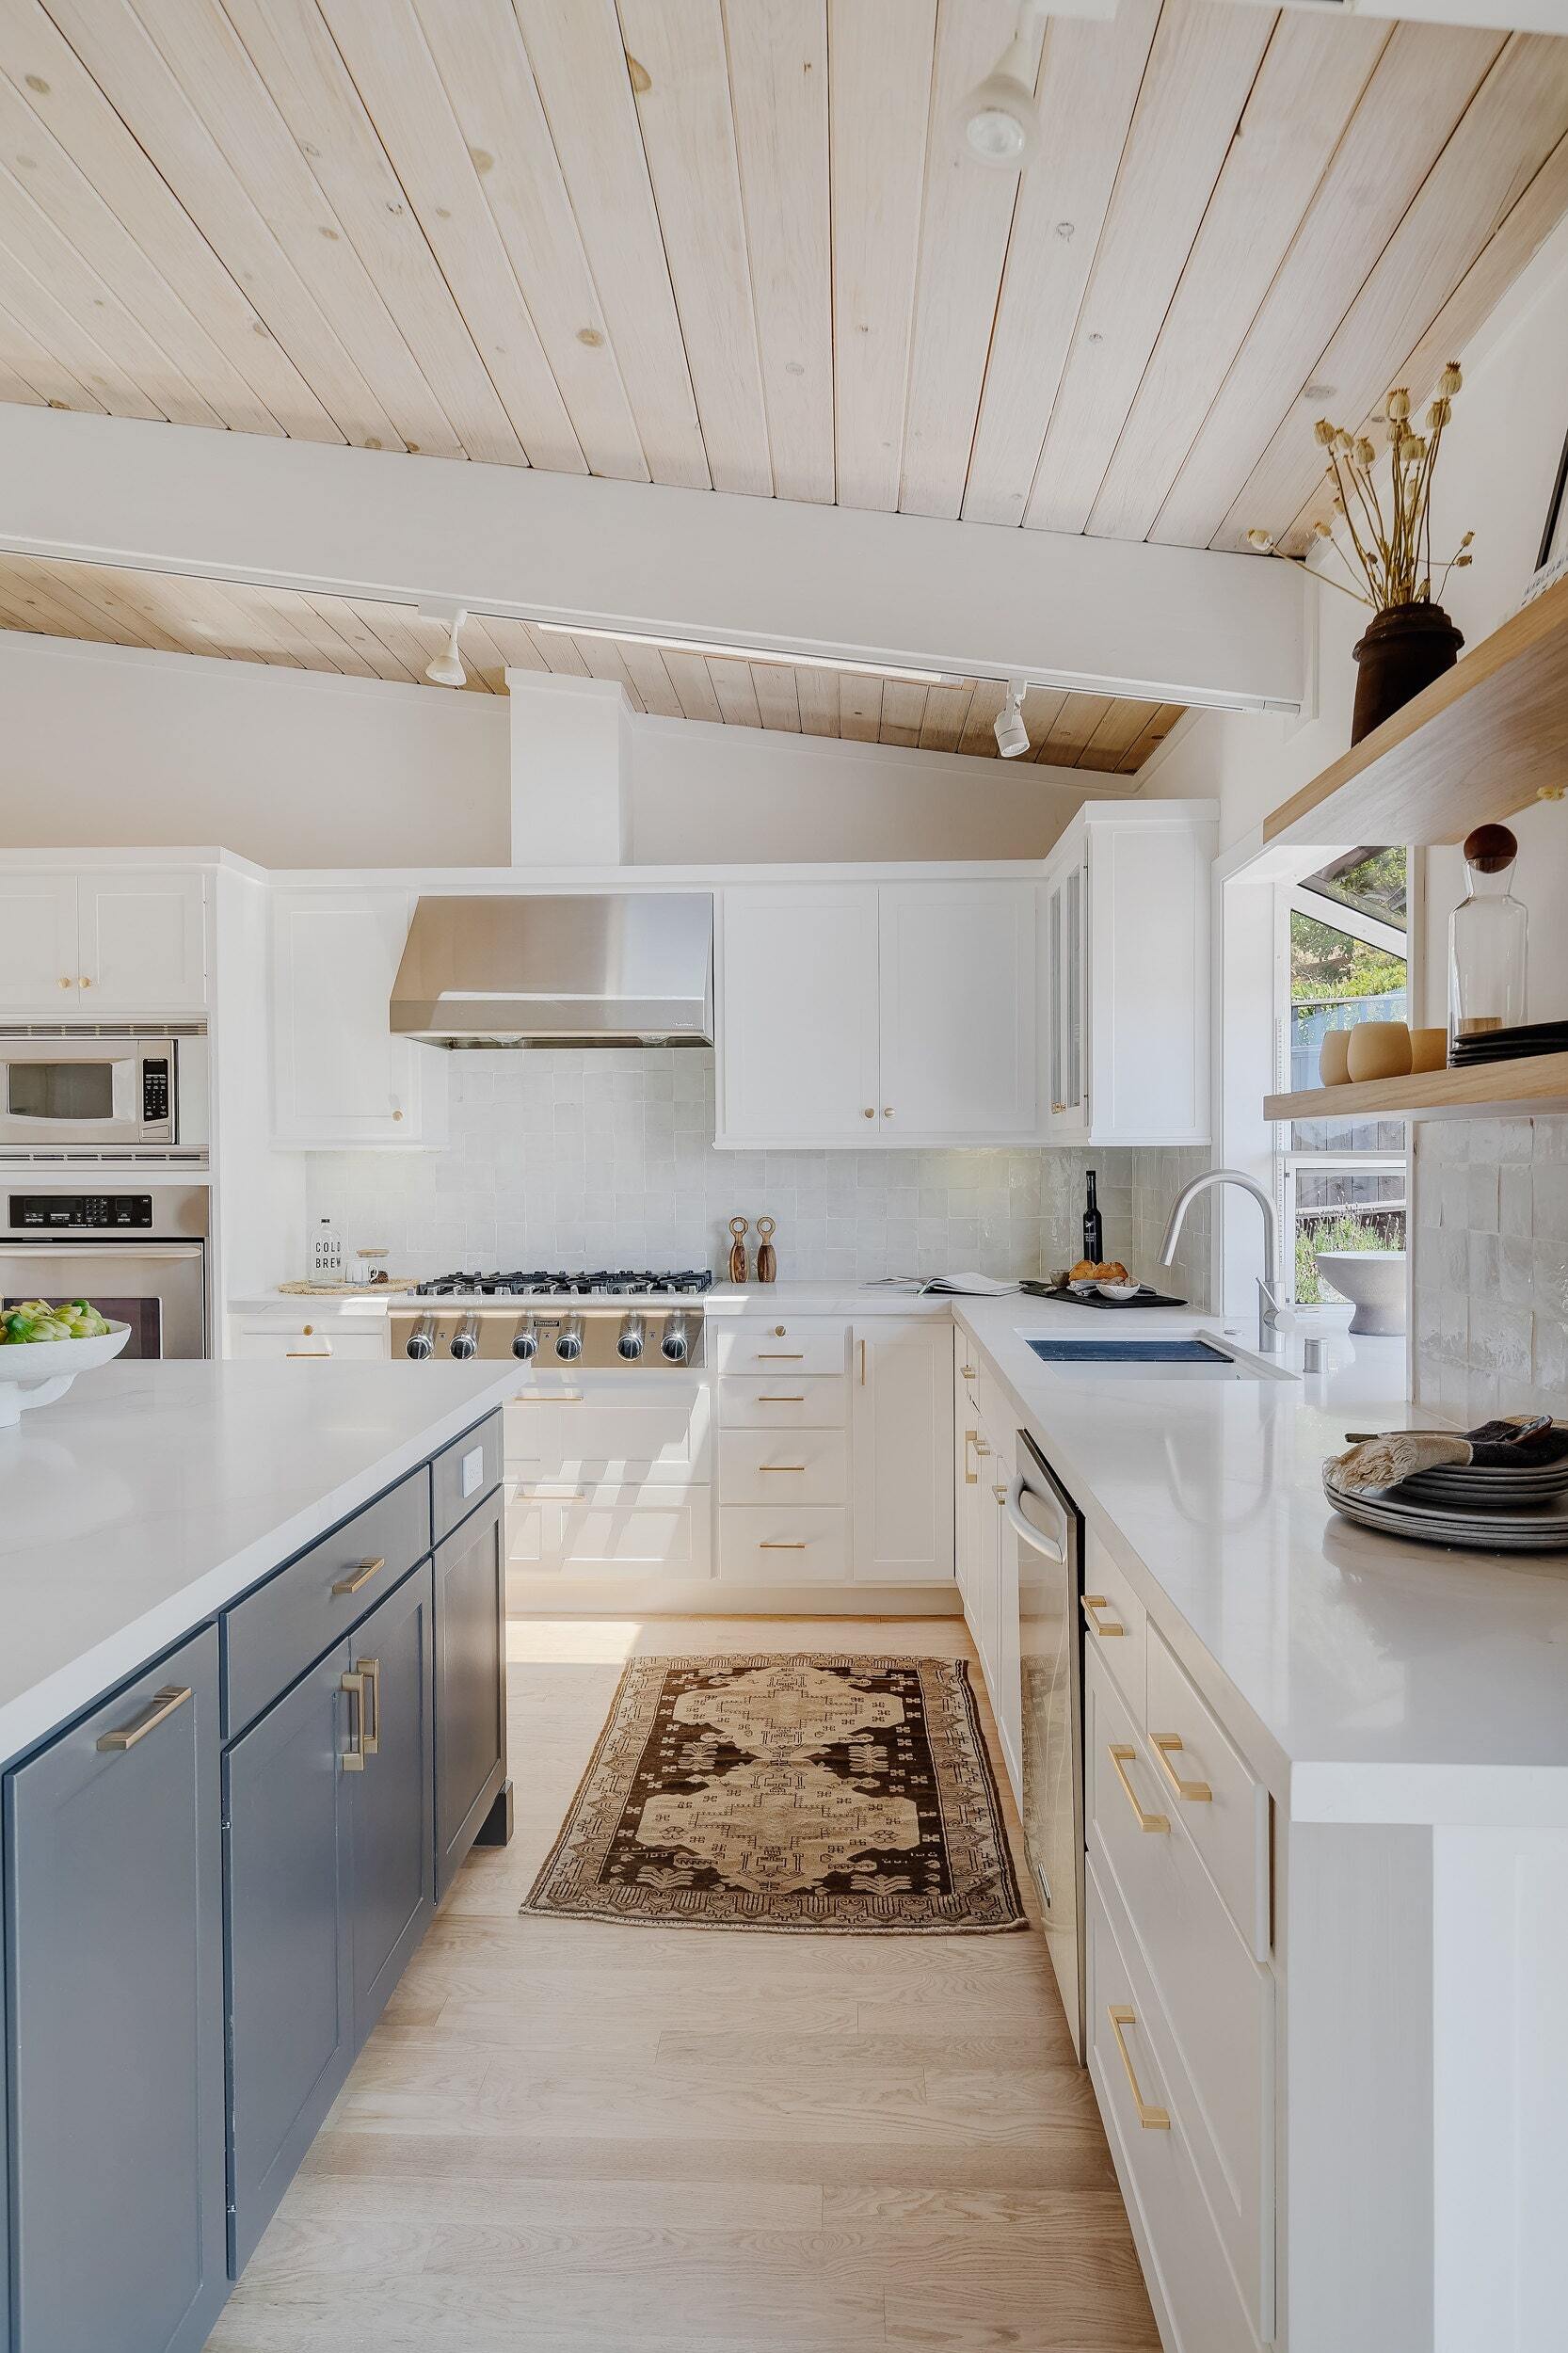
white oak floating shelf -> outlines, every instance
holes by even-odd
[[[1568,792],[1568,581],[1565,577],[1527,605],[1437,680],[1271,813],[1264,823],[1264,841],[1318,844],[1428,844],[1458,841],[1480,823],[1500,821],[1539,799]]]
[[[1382,1117],[1528,1117],[1568,1109],[1568,1053],[1553,1053],[1472,1066],[1265,1096],[1263,1116],[1270,1121]]]

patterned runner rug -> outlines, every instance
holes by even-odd
[[[769,1654],[635,1658],[629,1667],[565,1825],[520,1911],[658,1925],[870,1933],[988,1932],[1026,1927],[996,1790],[965,1662],[907,1657]]]

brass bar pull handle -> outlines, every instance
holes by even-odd
[[[363,1677],[365,1689],[362,1749],[365,1755],[378,1754],[381,1714],[381,1672],[379,1658],[366,1658],[359,1661],[359,1671]]]
[[[783,1361],[803,1362],[805,1358],[805,1352],[757,1352],[759,1361]]]
[[[1096,1612],[1109,1607],[1108,1597],[1102,1594],[1085,1594],[1080,1597],[1082,1610],[1093,1631],[1102,1640],[1126,1635],[1126,1627],[1118,1621],[1101,1622]]]
[[[805,1550],[807,1546],[804,1540],[760,1540],[758,1549],[776,1549]]]
[[[356,1594],[377,1573],[386,1566],[384,1556],[362,1560],[358,1569],[346,1577],[337,1580],[331,1588],[332,1593],[340,1596]]]
[[[328,1343],[318,1349],[284,1352],[288,1359],[304,1359],[326,1360],[331,1357],[330,1344]]]
[[[1136,2013],[1130,2006],[1110,2005],[1107,2012],[1131,2091],[1141,2127],[1145,2130],[1169,2130],[1171,2121],[1168,2110],[1149,2104],[1144,2099],[1125,2039],[1124,2028],[1137,2025]]]
[[[344,1772],[362,1772],[365,1765],[365,1725],[366,1678],[361,1671],[346,1671],[340,1676],[340,1688],[349,1698],[348,1746],[342,1754],[341,1762]]]
[[[973,1366],[962,1365],[961,1369],[962,1377],[968,1380],[971,1380],[977,1377],[976,1369]]]
[[[859,1382],[862,1386],[867,1385],[867,1340],[862,1337],[859,1341]]]
[[[1145,1833],[1169,1833],[1170,1823],[1166,1816],[1144,1810],[1132,1785],[1126,1767],[1136,1759],[1136,1751],[1130,1744],[1110,1743],[1106,1751],[1142,1831]]]
[[[762,1465],[758,1466],[760,1472],[771,1474],[776,1473],[804,1473],[808,1466],[803,1464],[787,1464],[785,1465]]]
[[[978,1471],[970,1467],[970,1450],[979,1449],[979,1432],[970,1430],[964,1433],[965,1451],[964,1455],[965,1466],[964,1476],[966,1483],[973,1484],[978,1483]]]
[[[507,1401],[520,1404],[533,1402],[552,1404],[584,1401],[584,1392],[520,1392]]]
[[[1207,1782],[1200,1780],[1184,1780],[1170,1762],[1172,1755],[1183,1753],[1183,1742],[1179,1737],[1168,1734],[1150,1734],[1150,1743],[1155,1752],[1157,1762],[1179,1797],[1190,1802],[1208,1802],[1212,1801],[1212,1789]]]
[[[99,1752],[124,1752],[130,1750],[166,1721],[192,1697],[192,1688],[168,1686],[156,1690],[143,1713],[127,1725],[106,1733],[99,1737],[95,1746]]]
[[[805,1402],[806,1398],[804,1393],[785,1395],[760,1394],[756,1398],[755,1402],[784,1403]]]
[[[996,1500],[1000,1503],[1005,1503],[1008,1492],[1007,1486],[1003,1484],[995,1484],[993,1488],[993,1494]]]

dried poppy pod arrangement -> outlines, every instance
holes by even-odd
[[[1359,671],[1352,734],[1354,744],[1454,664],[1464,640],[1440,604],[1451,570],[1469,567],[1474,533],[1466,530],[1451,556],[1438,565],[1435,590],[1431,545],[1431,490],[1444,433],[1463,381],[1460,366],[1449,362],[1427,411],[1424,433],[1412,426],[1408,389],[1393,387],[1384,404],[1388,471],[1380,486],[1380,452],[1373,440],[1320,418],[1314,437],[1326,455],[1326,478],[1336,522],[1319,517],[1312,531],[1345,568],[1341,579],[1326,568],[1312,574],[1371,610],[1375,617],[1354,650]],[[1254,528],[1246,536],[1253,549],[1302,566],[1306,558],[1286,555],[1267,530]],[[1337,533],[1342,523],[1349,552]]]
[[[1345,527],[1352,553],[1342,548],[1334,525],[1320,519],[1312,525],[1315,536],[1328,543],[1345,565],[1349,578],[1342,581],[1326,572],[1317,575],[1378,612],[1415,602],[1439,603],[1451,569],[1468,567],[1474,533],[1466,530],[1452,555],[1439,565],[1440,577],[1433,591],[1431,546],[1431,489],[1443,437],[1463,382],[1460,365],[1451,361],[1443,371],[1437,393],[1428,408],[1424,434],[1412,427],[1408,389],[1393,387],[1384,403],[1389,470],[1386,514],[1378,479],[1379,453],[1373,441],[1320,418],[1314,426],[1315,440],[1326,453],[1326,478],[1333,486],[1332,510]],[[1290,562],[1305,560],[1285,556],[1269,532],[1256,528],[1246,535],[1251,547]]]

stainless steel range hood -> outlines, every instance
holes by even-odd
[[[709,893],[619,893],[419,898],[392,990],[391,1031],[444,1047],[571,1045],[601,1047],[641,1043],[697,1046],[712,1043],[712,899]]]

